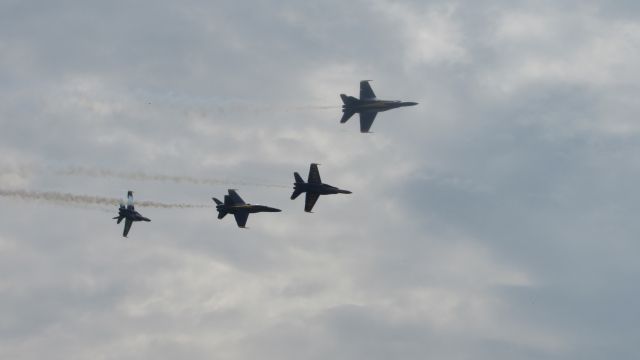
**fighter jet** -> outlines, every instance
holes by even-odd
[[[238,227],[245,228],[245,227],[249,214],[263,212],[279,212],[282,210],[262,205],[254,205],[246,203],[243,200],[234,189],[228,189],[228,195],[224,195],[224,202],[222,202],[216,198],[212,198],[217,205],[216,208],[218,212],[218,219],[222,219],[229,213],[234,215]]]
[[[397,100],[378,100],[369,83],[370,80],[364,80],[360,82],[360,99],[350,96],[344,94],[340,94],[343,104],[342,108],[343,114],[340,122],[345,123],[356,113],[360,113],[360,129],[362,133],[368,133],[378,112],[381,112],[400,107],[413,106],[419,104],[415,102],[404,102]]]
[[[296,172],[294,172],[295,183],[294,184],[294,190],[291,196],[291,200],[295,199],[302,193],[306,192],[305,207],[305,212],[310,212],[314,206],[320,195],[339,194],[351,194],[351,191],[339,189],[339,188],[326,184],[322,183],[321,180],[318,168],[318,164],[311,163],[308,178],[308,182],[305,183],[301,176]]]
[[[125,222],[123,234],[123,237],[127,237],[130,229],[133,222],[141,221],[150,222],[150,219],[143,216],[135,210],[133,203],[133,192],[128,190],[127,199],[127,203],[126,208],[124,203],[120,202],[119,212],[118,216],[112,219],[117,219],[117,223],[118,225],[124,218]]]

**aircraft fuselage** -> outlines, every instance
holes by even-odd
[[[342,106],[343,112],[349,111],[358,113],[363,112],[381,112],[401,107],[414,106],[419,103],[413,102],[404,102],[397,100],[375,100],[358,100],[355,102],[350,104],[346,104]]]
[[[123,219],[127,219],[134,222],[141,221],[150,222],[151,220],[150,219],[143,216],[138,212],[134,210],[124,208],[120,208],[119,211],[119,217],[118,215],[119,220],[118,222],[122,220]]]
[[[294,190],[301,192],[305,192],[316,193],[321,195],[338,194],[340,193],[345,194],[351,194],[351,192],[347,190],[343,190],[333,186],[323,183],[319,184],[313,183],[294,183]]]
[[[239,205],[230,205],[232,206],[221,204],[223,205],[217,205],[216,207],[219,212],[225,212],[231,214],[235,214],[239,212],[255,213],[264,212],[281,212],[281,210],[279,209],[262,205],[245,204]]]

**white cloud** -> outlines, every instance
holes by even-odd
[[[381,1],[376,3],[377,15],[387,17],[393,25],[402,32],[397,38],[404,43],[404,56],[406,64],[410,67],[427,64],[458,63],[467,61],[467,52],[463,44],[463,36],[455,20],[457,5],[451,3],[432,5],[425,8],[394,2]]]

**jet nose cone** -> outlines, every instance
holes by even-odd
[[[340,192],[344,194],[352,194],[352,192],[347,190],[341,190]]]
[[[405,105],[408,106],[414,106],[420,104],[416,102],[405,102]]]

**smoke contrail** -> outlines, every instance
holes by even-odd
[[[5,197],[17,198],[24,200],[35,200],[52,202],[57,203],[72,204],[95,205],[119,205],[122,199],[103,197],[54,192],[42,192],[22,190],[8,190],[0,189],[0,196]],[[136,204],[142,207],[153,208],[207,208],[212,206],[210,205],[182,204],[165,203],[150,201],[137,201]]]
[[[327,110],[340,108],[341,105],[325,105],[303,104],[298,105],[292,104],[279,104],[277,105],[258,103],[241,99],[234,99],[215,97],[207,97],[182,94],[171,92],[159,93],[155,93],[144,91],[139,91],[137,95],[140,101],[152,106],[169,106],[175,109],[176,105],[190,108],[196,110],[216,110],[221,113],[232,112],[249,112],[253,113],[264,112],[285,112],[311,110]],[[335,100],[339,103],[339,99]]]
[[[102,169],[93,169],[81,167],[73,167],[65,170],[56,171],[56,174],[70,176],[84,176],[102,178],[116,178],[129,180],[170,182],[181,183],[187,183],[201,185],[221,185],[244,186],[254,186],[278,188],[287,188],[290,186],[262,183],[236,181],[208,178],[200,178],[189,176],[179,176],[160,174],[149,174],[141,172],[125,172]]]
[[[291,111],[314,110],[322,110],[337,109],[341,107],[336,105],[329,106],[325,105],[309,105],[287,106],[283,106],[271,105],[273,106],[266,105],[262,106],[256,105],[252,106],[250,105],[245,108],[251,109],[255,111],[267,110],[268,111],[277,111],[286,112]]]
[[[268,111],[269,112],[287,112],[292,111],[315,110],[324,110],[337,109],[341,107],[336,105],[295,105],[291,106],[283,105],[262,105],[250,104],[236,103],[234,104],[212,106],[220,111],[237,111],[260,112]]]
[[[242,100],[243,99],[228,99],[213,97],[204,97],[181,94],[170,93],[162,94],[141,93],[140,96],[147,105],[168,105],[172,106],[179,105],[195,108],[208,108],[217,109],[220,111],[247,111],[251,112],[264,111],[278,112],[283,111],[310,110],[320,110],[341,108],[339,107],[343,104],[329,105],[301,104],[300,105],[290,104],[280,104],[276,105]],[[341,101],[336,99],[338,103]]]

